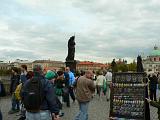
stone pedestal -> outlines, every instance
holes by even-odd
[[[64,62],[66,63],[66,67],[70,67],[70,70],[75,73],[76,71],[76,64],[77,64],[76,60],[72,60]]]

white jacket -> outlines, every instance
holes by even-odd
[[[106,82],[106,80],[104,76],[102,75],[100,75],[97,77],[96,84],[97,85],[103,86],[104,82]]]

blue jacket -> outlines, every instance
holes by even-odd
[[[72,85],[74,85],[75,80],[75,76],[74,75],[71,71],[67,74],[69,74],[69,83],[70,87]]]
[[[20,77],[21,83],[24,84],[27,80],[27,76],[23,74],[21,74]]]
[[[51,113],[59,114],[59,110],[60,110],[58,103],[58,98],[56,97],[54,88],[51,83],[42,76],[40,77],[42,84],[43,89],[45,97],[45,98],[43,102],[44,103],[42,103],[40,108],[42,109],[40,110],[50,110]],[[26,81],[24,85],[25,88],[25,85],[30,81]],[[24,95],[23,92],[23,90],[21,94],[22,95],[22,99]]]

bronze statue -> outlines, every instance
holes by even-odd
[[[66,57],[66,61],[70,61],[74,60],[75,52],[75,36],[74,36],[70,37],[70,38],[68,42],[68,56]]]

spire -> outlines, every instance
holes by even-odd
[[[158,50],[158,48],[155,44],[154,49],[154,50]]]

